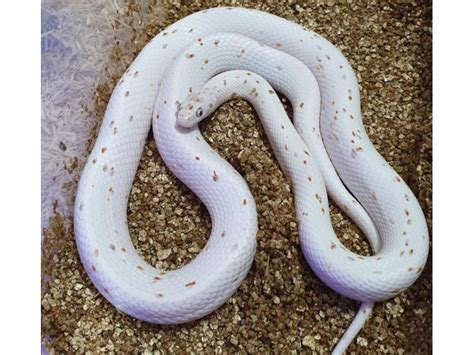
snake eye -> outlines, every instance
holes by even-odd
[[[201,118],[203,114],[203,110],[202,107],[199,107],[196,111],[195,113],[196,117]]]

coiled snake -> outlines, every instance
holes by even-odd
[[[144,321],[161,324],[177,324],[197,319],[215,310],[233,294],[245,277],[252,263],[256,247],[257,216],[254,200],[243,178],[207,144],[196,124],[234,94],[248,99],[258,112],[282,169],[293,185],[300,240],[304,256],[315,273],[327,285],[344,296],[363,302],[360,311],[334,351],[338,353],[344,350],[362,326],[374,303],[391,298],[408,287],[417,279],[425,264],[429,249],[428,230],[419,204],[407,185],[376,151],[366,135],[361,118],[358,84],[351,66],[335,46],[317,34],[284,19],[259,11],[240,8],[214,8],[193,14],[173,24],[156,36],[141,52],[117,85],[110,99],[99,135],[81,176],[75,204],[75,236],[82,262],[96,288],[119,310]],[[177,270],[164,272],[145,263],[135,250],[129,235],[127,223],[127,199],[152,121],[155,138],[160,154],[171,171],[203,201],[212,219],[212,230],[205,248],[192,262]],[[369,240],[375,255],[368,257],[360,256],[345,248],[334,233],[330,221],[326,188],[331,197],[361,228]],[[281,92],[291,100],[294,114],[293,127],[273,90]]]

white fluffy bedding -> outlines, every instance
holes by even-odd
[[[87,140],[91,138],[91,130],[102,117],[94,117],[94,94],[98,84],[107,79],[104,69],[110,59],[113,43],[117,41],[125,43],[130,39],[133,27],[138,31],[137,24],[144,23],[143,19],[151,14],[145,14],[146,1],[142,1],[144,12],[131,22],[126,16],[126,10],[129,3],[125,0],[77,0],[73,1],[63,0],[43,0],[42,5],[41,45],[42,51],[41,71],[42,75],[42,117],[41,142],[42,164],[42,228],[46,228],[50,217],[54,209],[66,218],[72,215],[73,202],[64,185],[77,180],[87,152]],[[124,68],[108,67],[108,75],[121,75],[118,71]],[[124,55],[131,55],[125,51]]]

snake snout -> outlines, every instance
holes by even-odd
[[[195,125],[194,111],[192,105],[185,105],[180,108],[177,114],[177,123],[181,126],[189,128]]]

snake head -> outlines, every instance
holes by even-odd
[[[216,101],[214,96],[208,94],[204,95],[198,93],[191,96],[184,100],[178,112],[177,117],[177,123],[181,126],[190,128],[196,125],[204,119],[214,111],[216,107]]]

